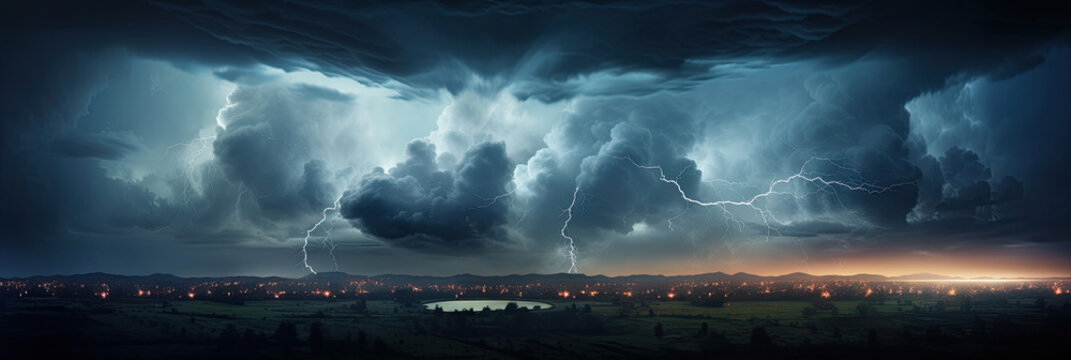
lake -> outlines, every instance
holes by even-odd
[[[538,305],[540,310],[552,308],[554,306],[549,303],[539,301],[517,300],[446,300],[430,302],[423,304],[426,310],[433,310],[437,307],[441,307],[443,311],[450,312],[461,311],[471,309],[475,311],[480,311],[488,306],[491,310],[504,310],[508,303],[516,303],[519,308],[526,308],[533,311]]]

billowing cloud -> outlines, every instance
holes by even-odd
[[[277,4],[227,4],[210,1],[122,4],[18,4],[0,16],[6,20],[0,71],[8,85],[0,96],[2,191],[3,246],[46,259],[75,239],[152,239],[163,248],[294,249],[307,235],[315,246],[330,233],[370,273],[444,268],[415,263],[432,259],[467,269],[510,271],[510,263],[532,271],[559,271],[565,214],[585,264],[612,264],[617,258],[666,263],[730,258],[748,250],[811,259],[915,247],[936,253],[952,247],[1063,243],[1070,197],[1066,115],[1068,86],[1067,14],[1040,4],[877,2],[553,2],[525,3],[432,1],[349,4],[304,0]],[[727,200],[735,203],[719,206],[696,204]]]
[[[425,141],[415,140],[406,146],[407,159],[388,170],[376,168],[362,179],[358,187],[343,197],[341,214],[346,218],[353,220],[363,231],[405,247],[420,248],[480,248],[491,242],[507,240],[500,226],[505,223],[510,199],[505,197],[511,178],[512,167],[503,143],[481,143],[468,150],[454,168],[442,170],[437,162],[435,146]]]

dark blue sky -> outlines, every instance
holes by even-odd
[[[2,98],[0,276],[85,272],[286,275],[337,269],[353,273],[483,274],[572,271],[607,274],[731,272],[914,273],[1010,276],[1071,275],[1069,207],[1071,83],[1070,13],[1038,2],[832,2],[670,1],[576,2],[298,1],[240,4],[211,1],[44,2],[8,6],[3,15]]]

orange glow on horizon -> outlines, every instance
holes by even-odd
[[[841,258],[809,259],[799,258],[797,254],[771,254],[770,249],[762,248],[740,256],[739,260],[733,262],[721,261],[713,258],[708,261],[694,262],[682,262],[669,259],[662,262],[649,262],[641,269],[621,263],[604,263],[588,266],[602,270],[588,275],[625,276],[635,274],[689,275],[719,272],[730,274],[741,272],[762,276],[776,276],[800,272],[812,275],[843,275],[870,274],[891,277],[920,274],[930,274],[967,279],[1010,279],[1023,280],[1071,277],[1071,262],[1060,256],[1041,256],[1031,253],[1006,252],[998,251],[942,254],[922,252],[902,251],[897,252],[852,254]]]

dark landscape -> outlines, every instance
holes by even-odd
[[[592,359],[633,358],[898,358],[920,354],[950,358],[1001,358],[1049,354],[1066,350],[1065,335],[1071,328],[1071,279],[959,279],[926,274],[888,278],[876,275],[814,276],[799,273],[773,277],[718,273],[687,276],[587,276],[575,274],[443,277],[387,275],[369,277],[326,272],[297,279],[266,277],[181,278],[169,275],[123,276],[97,273],[66,276],[43,276],[0,280],[0,347],[20,358],[249,358],[307,359],[396,358]],[[543,300],[554,306],[548,309],[475,309],[453,312],[424,308],[421,303],[445,299]]]
[[[818,359],[1062,359],[1071,352],[1071,6],[1050,0],[18,0],[0,3],[0,360],[135,359]]]

